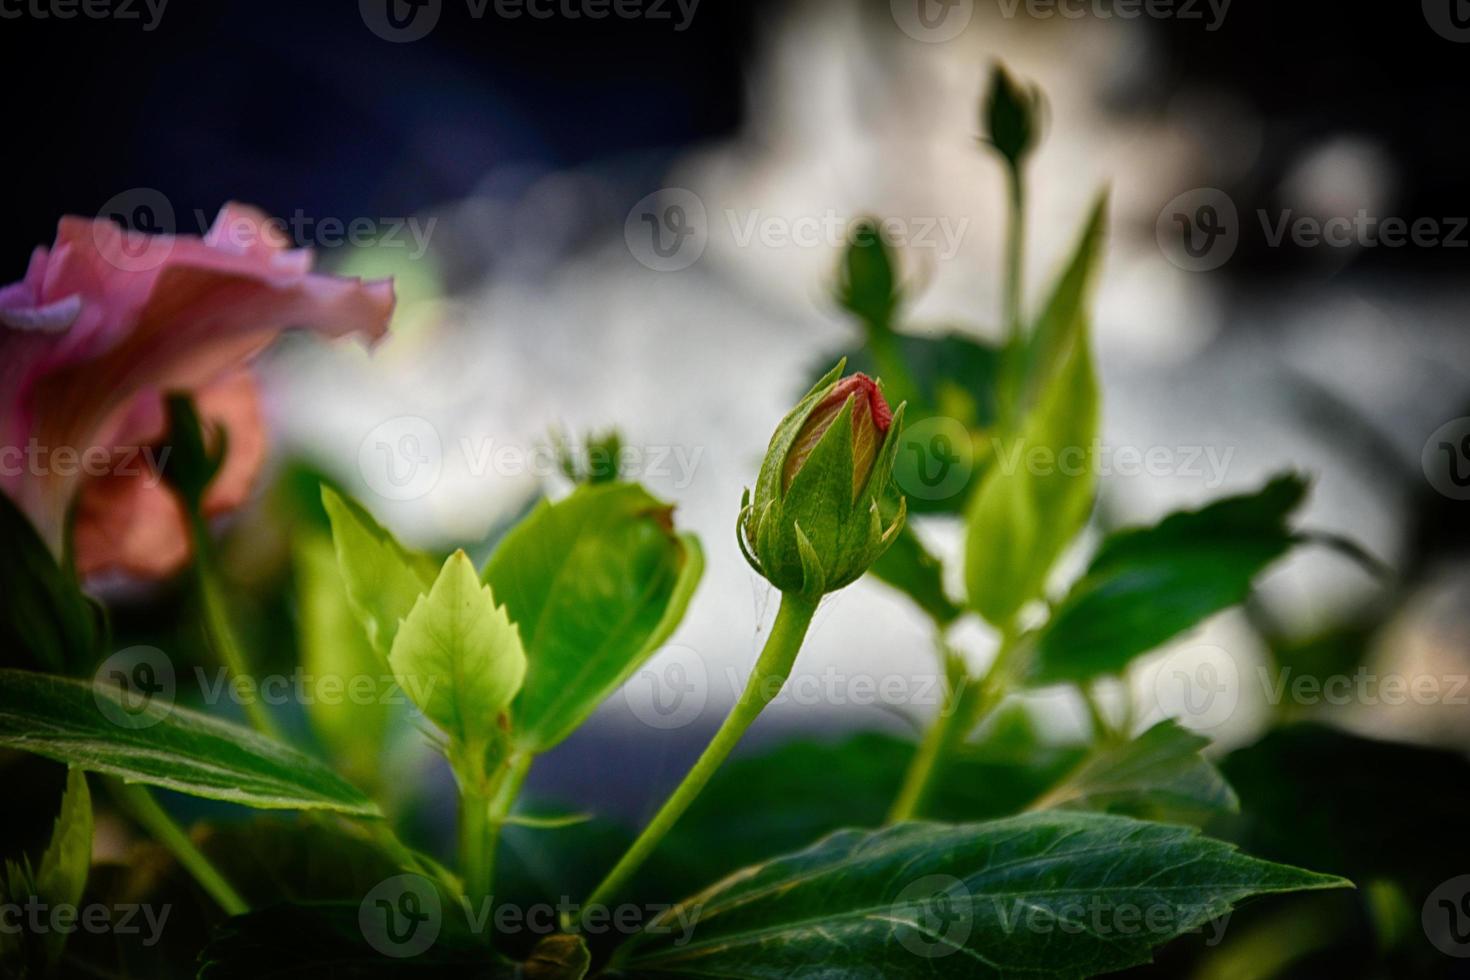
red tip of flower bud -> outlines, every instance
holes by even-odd
[[[797,473],[850,398],[854,403],[853,415],[854,500],[865,484],[877,451],[892,423],[892,413],[876,382],[863,373],[842,378],[810,413],[789,453],[783,468],[783,490],[789,489]]]
[[[892,412],[882,395],[877,383],[866,375],[859,373],[842,380],[828,400],[835,401],[839,409],[850,394],[865,394],[873,422],[880,435],[885,435],[892,424]]]

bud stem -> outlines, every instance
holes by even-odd
[[[189,836],[160,805],[146,786],[124,782],[121,778],[107,777],[106,784],[121,808],[131,816],[171,853],[228,916],[244,915],[250,907]]]
[[[1020,162],[1008,162],[1006,167],[1009,191],[1009,218],[1007,242],[1003,320],[1013,343],[1021,338],[1023,327],[1022,299],[1024,260],[1024,210],[1025,204],[1023,175]]]
[[[741,696],[693,767],[612,870],[584,904],[584,910],[606,904],[615,897],[692,803],[766,705],[777,695],[788,677],[820,599],[789,592],[783,594],[779,610],[761,654]]]
[[[194,505],[185,500],[194,551],[193,565],[207,633],[216,654],[230,673],[237,678],[251,678],[251,670],[243,647],[231,622],[225,598],[226,590],[217,566],[208,529],[202,516]],[[246,716],[256,730],[270,738],[281,740],[281,734],[255,689],[257,696],[246,698],[243,705]]]
[[[948,688],[940,715],[930,728],[910,765],[899,793],[888,814],[888,824],[922,817],[924,808],[943,774],[948,758],[1004,699],[1010,686],[1012,662],[1019,638],[1018,630],[1011,626],[1003,630],[999,650],[983,678],[977,679],[967,675]]]

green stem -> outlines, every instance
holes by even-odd
[[[914,818],[925,804],[933,784],[942,759],[948,755],[953,743],[963,740],[963,734],[958,731],[963,726],[963,718],[974,713],[967,700],[981,685],[967,676],[958,690],[952,686],[947,688],[944,702],[939,716],[930,727],[906,773],[901,789],[891,808],[887,818],[889,823],[897,823]]]
[[[482,792],[470,786],[462,786],[459,804],[459,819],[461,872],[464,878],[465,896],[471,908],[479,911],[490,893],[490,878],[492,871],[489,847],[489,798]]]
[[[119,779],[109,779],[108,784],[113,795],[129,814],[168,850],[227,914],[233,916],[249,912],[249,906],[182,829],[167,813],[144,786],[125,783]]]
[[[1107,743],[1117,740],[1118,736],[1117,730],[1110,722],[1098,696],[1096,688],[1091,685],[1082,685],[1079,689],[1088,713],[1094,736],[1094,741],[1100,743]]]
[[[485,876],[489,886],[493,888],[494,872],[501,830],[512,809],[527,776],[534,757],[528,753],[515,753],[508,758],[494,786],[494,791],[488,802],[487,814],[488,832]]]
[[[1010,337],[1013,342],[1020,340],[1023,327],[1022,296],[1024,263],[1024,237],[1025,231],[1024,214],[1025,202],[1023,178],[1019,164],[1007,166],[1009,205],[1003,316]]]
[[[230,620],[225,595],[226,591],[216,564],[207,527],[198,512],[189,515],[195,553],[194,568],[207,631],[212,645],[226,668],[236,677],[251,678],[249,663]],[[244,710],[251,724],[264,735],[279,739],[280,732],[261,700],[257,689],[252,696],[244,699]]]
[[[612,870],[583,905],[584,910],[606,904],[614,898],[692,803],[766,705],[777,695],[787,679],[816,609],[819,600],[785,592],[773,626],[756,665],[740,698],[690,771]]]
[[[1000,646],[995,657],[983,678],[977,680],[966,675],[948,687],[940,715],[924,738],[906,774],[899,793],[888,814],[888,823],[895,823],[920,817],[953,754],[1004,699],[1010,687],[1012,662],[1018,643],[1019,635],[1013,624],[1003,629]]]
[[[451,757],[460,789],[459,818],[459,845],[465,897],[473,909],[481,909],[492,896],[494,869],[500,829],[513,805],[530,767],[532,755],[520,753],[512,754],[489,775],[484,771],[485,746],[466,746],[452,753]]]

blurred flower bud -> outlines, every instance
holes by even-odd
[[[1040,128],[1040,118],[1044,103],[1040,90],[1035,87],[1022,87],[998,63],[993,69],[990,86],[982,111],[981,125],[986,134],[985,138],[1008,162],[1014,168],[1018,168],[1037,142]]]
[[[862,374],[841,378],[844,362],[819,381],[777,427],[760,471],[753,497],[746,491],[737,537],[750,564],[780,590],[816,597],[856,581],[889,546],[903,524],[906,508],[891,479],[904,406],[892,413],[875,382]],[[898,496],[895,519],[885,529],[882,503]]]
[[[193,399],[189,394],[176,392],[166,395],[165,406],[168,428],[165,451],[161,454],[160,475],[181,497],[188,513],[201,514],[206,490],[221,469],[226,452],[226,432],[219,430],[212,441],[208,438]]]
[[[891,249],[883,237],[879,227],[873,219],[863,219],[854,226],[840,268],[836,292],[838,303],[866,323],[887,324],[901,299],[895,282]]]

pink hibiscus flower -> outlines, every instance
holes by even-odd
[[[227,457],[204,502],[206,513],[217,514],[239,506],[248,495],[265,453],[256,386],[245,364],[287,328],[300,327],[331,337],[356,334],[371,344],[386,333],[394,304],[392,284],[312,274],[310,251],[290,248],[281,231],[255,209],[230,203],[204,237],[136,234],[104,219],[62,218],[53,247],[37,247],[24,279],[0,290],[0,488],[22,508],[54,551],[60,550],[68,512],[75,503],[74,545],[78,568],[84,575],[114,568],[145,577],[166,576],[186,563],[189,553],[186,526],[178,502],[138,453],[164,437],[163,394],[170,391],[192,391],[204,420],[227,433]]]

